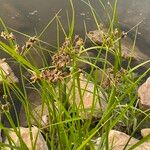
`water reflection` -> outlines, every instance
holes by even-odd
[[[71,12],[70,7],[68,0],[30,0],[0,0],[1,5],[0,6],[0,15],[4,20],[8,26],[22,32],[26,32],[28,34],[33,35],[36,33],[40,33],[43,28],[54,15],[61,9],[63,10],[59,13],[60,19],[65,30],[69,29],[68,28],[67,13],[71,16]],[[128,30],[142,20],[143,20],[142,24],[140,25],[138,34],[137,44],[140,50],[147,55],[150,56],[150,49],[149,51],[150,44],[149,40],[150,36],[150,29],[149,31],[150,23],[150,15],[149,17],[150,9],[149,11],[150,5],[150,1],[148,0],[140,1],[142,0],[120,0],[118,4],[118,13],[119,19],[121,26],[124,30]],[[85,30],[84,21],[87,27],[87,30],[91,30],[96,28],[95,23],[91,14],[90,8],[84,3],[80,0],[76,0],[72,2],[74,2],[75,12],[75,30],[76,34],[84,35]],[[51,43],[56,43],[57,39],[56,34],[56,21],[54,21],[44,35],[43,39]],[[99,15],[104,22],[106,21],[106,17],[103,9],[101,5],[99,0],[92,0],[91,3],[96,10]],[[110,11],[109,1],[102,0],[108,11]],[[133,35],[131,31],[130,37],[133,38]],[[21,41],[23,39],[20,39],[20,43]]]

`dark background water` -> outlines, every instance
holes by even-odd
[[[24,32],[30,35],[34,35],[36,30],[37,34],[43,29],[50,19],[52,19],[55,14],[61,9],[63,10],[59,14],[61,21],[67,32],[68,27],[67,22],[67,17],[66,12],[71,16],[69,0],[12,0],[0,0],[0,16],[5,22],[8,26],[22,32]],[[150,0],[118,0],[118,11],[119,21],[121,25],[124,30],[128,30],[132,27],[138,23],[143,20],[139,28],[139,33],[137,41],[137,44],[140,50],[147,55],[150,56],[150,49],[149,51],[150,43],[149,41],[150,37]],[[77,34],[84,35],[85,32],[84,27],[84,21],[87,27],[87,30],[96,29],[95,24],[92,17],[90,9],[87,5],[80,0],[73,0],[74,5],[75,9],[75,33]],[[52,43],[56,43],[56,21],[54,21],[46,32],[43,36],[48,42]],[[91,4],[96,10],[99,16],[102,18],[104,23],[106,21],[105,12],[100,3],[100,0],[91,0]],[[101,0],[105,5],[107,7],[107,11],[111,13],[109,3],[109,1],[105,0]],[[114,0],[110,0],[111,4]],[[132,39],[133,34],[130,34]],[[83,0],[86,2],[88,0]],[[21,42],[21,37],[20,40]]]
[[[58,15],[64,29],[68,34],[68,21],[67,19],[68,15],[71,21],[72,16],[71,6],[68,0],[9,0],[0,0],[0,16],[4,21],[7,26],[16,30],[27,34],[33,36],[36,34],[39,35],[44,28],[48,23],[55,15],[59,10],[60,12]],[[137,41],[136,42],[137,49],[140,51],[139,55],[145,60],[150,59],[150,40],[149,42],[150,36],[150,0],[118,0],[117,9],[117,14],[120,26],[123,30],[127,31],[137,24],[142,21],[143,22],[139,25]],[[75,26],[74,33],[83,37],[85,36],[85,24],[87,32],[88,31],[97,29],[96,25],[89,6],[85,3],[89,0],[73,0],[74,7],[75,11]],[[97,14],[99,23],[108,24],[107,13],[112,16],[111,4],[112,6],[115,0],[90,0],[91,5],[95,10]],[[40,38],[40,39],[45,41],[53,45],[57,46],[58,37],[57,36],[57,20],[55,19],[44,33]],[[135,29],[129,33],[129,42],[125,42],[127,47],[132,47],[133,40],[135,35]],[[41,67],[42,62],[38,55],[33,51],[31,51],[31,54],[38,66]],[[15,34],[20,45],[24,45],[26,39],[22,35]],[[59,38],[60,44],[64,39],[64,34],[60,28],[60,34]],[[0,58],[4,57],[8,58],[9,56],[2,52],[0,52]],[[14,72],[18,72],[18,68],[16,65],[12,65]],[[104,4],[105,10],[102,6],[100,2]],[[47,52],[45,55],[48,56]],[[7,58],[8,62],[9,64],[9,60]]]

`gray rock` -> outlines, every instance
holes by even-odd
[[[142,137],[146,137],[146,136],[150,135],[150,128],[144,128],[146,129],[142,129],[141,132]],[[150,143],[150,139],[148,142]]]
[[[35,119],[34,121],[32,118],[31,123],[34,125],[41,125],[42,128],[46,128],[49,124],[50,125],[51,120],[50,119],[49,111],[48,110],[48,106],[46,104],[42,105],[42,104],[38,106],[34,109],[33,110],[32,112]]]
[[[133,46],[133,41],[128,37],[124,38],[121,40],[122,46],[121,44],[122,49],[121,54],[123,58],[128,58],[132,57],[135,60],[139,62],[143,61],[144,60],[148,60],[149,58],[150,57],[146,55],[141,52],[138,48],[138,47],[135,46],[134,50],[132,50]],[[101,31],[97,30],[91,31],[87,34],[88,38],[93,42],[101,46],[103,43],[103,38],[105,37],[102,37],[106,34],[107,36],[107,29],[105,28],[104,27]]]
[[[86,78],[81,75],[80,77],[80,81],[81,95],[82,95],[80,98],[80,92],[76,83],[75,94],[75,103],[79,111],[79,115],[83,117],[84,118],[89,118],[91,115],[92,113],[92,116],[97,118],[101,117],[103,111],[105,111],[107,105],[106,100],[107,96],[106,93],[102,93],[102,91],[99,91],[94,94],[96,95],[92,94],[94,93],[94,88],[95,88],[93,83],[92,82],[87,80]],[[73,91],[72,89],[70,96],[70,102],[72,106],[74,102],[73,99]],[[72,85],[72,80],[68,83],[68,86],[69,92]],[[93,99],[94,95],[96,97]],[[82,100],[81,98],[82,96]]]
[[[138,90],[139,102],[139,106],[141,110],[146,110],[150,109],[150,76],[146,81],[146,82],[141,85]]]
[[[123,150],[130,137],[130,136],[122,132],[114,130],[111,130],[109,134],[109,146],[111,149],[112,150]],[[146,142],[142,144],[136,148],[134,149],[137,150],[149,150],[150,148],[150,143]],[[132,137],[126,149],[128,149],[139,141],[139,140],[136,139]],[[100,142],[101,138],[99,138],[96,140],[95,149],[96,150],[98,150],[98,146]]]
[[[44,102],[42,105],[42,99],[40,94],[39,92],[41,91],[37,91],[32,89],[29,91],[28,100],[28,101],[32,116],[30,116],[30,120],[32,125],[39,126],[43,128],[43,129],[47,128],[47,126],[51,123],[51,119],[52,119],[50,114],[49,113],[48,107]],[[20,122],[21,126],[27,127],[28,125],[27,119],[26,117],[26,113],[24,108],[22,105],[19,117],[20,118]]]
[[[3,80],[6,79],[7,79],[8,83],[17,83],[18,82],[18,78],[16,77],[14,73],[10,67],[5,61],[5,59],[0,59],[0,84],[2,84]]]
[[[29,150],[33,150],[33,146],[35,144],[35,150],[48,150],[48,147],[45,140],[44,139],[41,133],[40,134],[40,130],[36,127],[32,127],[31,130],[31,131],[29,130],[31,129],[27,128],[19,127],[21,128],[17,128],[19,132],[20,129],[20,135],[22,139],[28,148]],[[8,128],[8,133],[11,139],[13,140],[12,145],[16,144],[15,145],[19,147],[20,146],[20,142],[19,138],[16,134],[12,128],[10,128],[9,130]],[[10,150],[10,148],[9,147],[5,147],[5,148],[2,149],[4,150]],[[5,144],[9,144],[8,139],[6,139]],[[31,139],[30,135],[32,132],[32,137]],[[33,145],[31,144],[33,143]],[[14,144],[13,143],[14,141]]]
[[[41,92],[33,89],[29,89],[27,93],[28,93],[28,101],[31,112],[33,112],[33,110],[36,110],[34,109],[41,105],[42,101],[41,100],[41,96],[39,92]],[[22,105],[19,116],[20,120],[20,125],[25,127],[25,126],[29,125],[27,123],[26,113],[23,105]]]

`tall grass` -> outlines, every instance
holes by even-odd
[[[52,149],[69,150],[94,149],[94,141],[97,137],[101,137],[101,141],[99,144],[99,150],[105,149],[107,150],[111,149],[108,138],[110,130],[115,128],[119,129],[119,125],[125,126],[125,132],[134,137],[134,133],[139,132],[140,123],[138,123],[137,118],[139,114],[144,114],[145,117],[150,118],[149,114],[145,113],[137,108],[137,89],[142,80],[150,71],[149,69],[137,77],[134,72],[139,68],[150,62],[149,60],[138,65],[132,68],[130,65],[132,60],[130,57],[125,74],[121,74],[120,70],[122,66],[122,58],[121,54],[122,50],[121,41],[121,37],[115,37],[113,34],[117,25],[117,0],[115,0],[114,4],[110,5],[112,9],[112,16],[106,12],[109,24],[107,32],[109,42],[104,37],[102,45],[98,45],[91,41],[91,47],[87,47],[83,43],[78,49],[78,53],[74,52],[74,39],[75,13],[73,1],[70,0],[70,5],[72,9],[72,19],[68,18],[69,26],[69,34],[65,31],[59,18],[58,14],[62,12],[60,11],[52,18],[39,35],[36,35],[36,43],[30,48],[26,48],[24,53],[22,55],[16,51],[15,46],[17,41],[11,40],[7,42],[0,41],[0,45],[1,51],[3,51],[11,56],[15,62],[19,64],[18,71],[21,77],[19,85],[17,84],[10,84],[4,79],[3,81],[4,95],[8,95],[6,101],[9,101],[13,105],[15,99],[21,106],[24,110],[24,115],[30,131],[33,123],[33,121],[43,134],[49,148]],[[67,65],[64,69],[69,70],[69,75],[65,76],[63,80],[58,81],[54,83],[41,78],[41,72],[46,69],[52,69],[56,66],[48,63],[43,52],[38,55],[42,57],[43,68],[37,67],[36,62],[34,63],[34,59],[30,53],[31,50],[39,53],[39,49],[48,51],[45,47],[47,44],[40,39],[54,20],[57,22],[57,32],[58,40],[55,52],[53,51],[49,51],[49,58],[50,57],[59,52],[61,48],[61,44],[59,42],[59,31],[62,30],[67,40],[68,38],[70,43],[66,46],[67,53],[71,58],[71,63]],[[0,143],[1,148],[7,147],[14,149],[27,149],[27,147],[21,136],[20,129],[20,124],[19,113],[14,105],[12,108],[16,115],[16,120],[14,121],[11,113],[7,110],[2,110],[8,121],[11,127],[19,138],[20,146],[15,145],[14,139],[11,138],[8,133],[9,129],[2,123],[0,123],[0,127],[3,131],[10,144]],[[41,98],[41,111],[38,118],[34,116],[28,94],[33,91],[36,91]],[[94,84],[93,97],[93,104],[90,111],[90,116],[86,117],[86,111],[84,104],[84,94],[86,93],[88,84],[92,82]],[[103,100],[97,96],[100,91],[103,91],[107,95],[105,100],[107,104],[105,110],[100,112],[101,118],[97,118],[93,119],[94,109],[94,103],[99,100],[99,101]],[[89,1],[83,1],[90,9],[94,20],[100,33],[102,32],[102,28],[100,28],[98,18],[97,20],[98,14]],[[46,106],[48,109],[48,119],[51,123],[43,127],[42,117]],[[80,74],[81,70],[87,80],[85,88],[82,88]],[[81,63],[85,65],[86,64],[90,66],[90,70],[87,72],[78,67]],[[149,139],[149,135],[130,148],[132,149]],[[108,77],[111,84],[107,87],[104,88],[103,82],[106,77]],[[12,31],[7,28],[2,20],[0,20],[2,26],[5,32],[9,33]],[[30,75],[34,74],[37,79],[34,84],[26,74]],[[87,53],[92,50],[97,52],[97,57],[92,57]],[[107,72],[107,68],[111,68],[114,77],[112,80]],[[79,107],[76,103],[76,93],[79,93],[80,103]],[[104,2],[100,0],[99,1],[105,11],[106,7]],[[113,63],[109,61],[109,54],[115,59]],[[34,150],[37,143],[32,141],[32,146]],[[134,41],[133,50],[136,41],[137,31],[136,32]],[[102,67],[97,65],[98,61],[102,63]],[[31,36],[21,33],[19,33],[29,38]],[[29,133],[32,140],[32,132]],[[112,48],[113,45],[115,48],[115,52]],[[99,78],[98,71],[100,74],[101,78]],[[31,59],[27,59],[31,55]],[[80,114],[84,111],[83,115]]]

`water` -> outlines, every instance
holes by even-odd
[[[50,19],[56,14],[61,8],[62,10],[59,15],[66,32],[68,28],[66,13],[69,12],[70,17],[71,15],[70,10],[70,6],[67,0],[29,0],[0,0],[0,15],[4,20],[8,26],[22,32],[24,32],[34,36],[35,32],[40,33],[42,29],[43,29]],[[150,49],[149,51],[150,43],[149,41],[150,37],[150,29],[149,31],[150,25],[150,0],[118,0],[118,13],[119,19],[121,26],[124,30],[128,30],[134,26],[138,23],[143,20],[139,28],[137,43],[138,46],[144,54],[150,56]],[[75,23],[75,33],[77,34],[84,35],[84,21],[87,27],[87,30],[96,29],[95,24],[89,8],[87,5],[80,0],[74,0],[74,5],[76,14],[75,15],[76,22]],[[56,43],[57,39],[56,34],[56,21],[54,21],[50,27],[43,36],[48,42],[52,43]],[[91,3],[92,5],[97,11],[104,21],[106,20],[104,11],[101,5],[98,0],[92,0]],[[107,7],[108,11],[110,10],[109,1],[101,0],[105,2],[105,6]],[[133,32],[129,35],[133,38]]]

